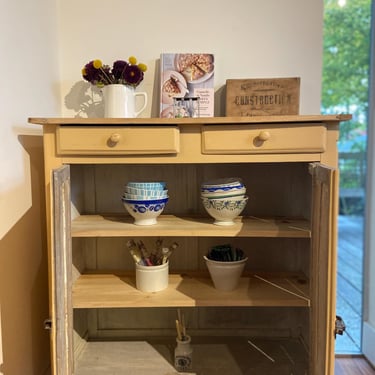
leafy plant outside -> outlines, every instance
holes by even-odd
[[[370,54],[371,0],[325,0],[324,14],[322,92],[321,112],[325,114],[352,113],[352,120],[340,124],[340,133],[338,145],[339,150],[340,180],[340,189],[351,188],[364,188],[364,181],[367,138],[369,77]],[[357,211],[360,204],[359,211],[363,210],[363,198],[360,202],[353,200]],[[352,154],[354,158],[347,157]]]

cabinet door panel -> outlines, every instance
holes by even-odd
[[[311,254],[311,278],[310,282],[311,288],[311,337],[311,374],[316,375],[327,374],[333,374],[334,350],[335,295],[336,296],[335,280],[336,270],[336,243],[335,236],[336,230],[337,202],[337,196],[335,188],[336,170],[319,164],[312,164],[310,170],[313,177],[312,247]]]
[[[71,297],[72,285],[72,281],[71,277],[72,271],[71,231],[70,196],[70,170],[69,166],[64,166],[53,171],[53,194],[52,198],[53,206],[53,226],[54,230],[53,245],[53,251],[51,255],[54,259],[52,263],[54,268],[51,271],[52,294],[53,298],[52,303],[52,347],[54,375],[68,375],[73,374],[72,356],[73,350],[73,346],[72,333],[73,329],[72,316],[72,301]]]

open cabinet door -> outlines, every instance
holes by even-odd
[[[336,291],[337,237],[337,195],[336,184],[337,174],[336,170],[314,162],[310,168],[313,186],[312,213],[312,235],[311,258],[311,333],[311,350],[310,367],[313,375],[334,375],[334,334],[336,314]]]
[[[52,271],[52,294],[53,298],[52,305],[52,338],[53,375],[73,375],[73,370],[72,355],[73,351],[72,332],[72,308],[71,291],[72,287],[71,283],[72,257],[71,230],[70,167],[67,165],[53,171],[52,179],[53,183],[52,199],[53,209],[53,246],[54,268]]]

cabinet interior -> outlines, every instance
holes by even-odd
[[[125,275],[129,288],[134,288],[134,262],[125,246],[129,238],[140,239],[151,248],[158,237],[156,232],[149,232],[146,226],[139,235],[129,235],[124,231],[115,236],[95,235],[95,228],[90,235],[74,234],[75,221],[86,215],[110,215],[115,218],[129,217],[120,200],[125,184],[129,181],[166,181],[169,192],[169,201],[162,214],[210,220],[200,200],[200,184],[207,180],[225,177],[240,177],[247,188],[248,203],[241,216],[257,220],[277,220],[284,221],[303,220],[310,229],[311,212],[312,178],[309,172],[309,162],[289,163],[153,164],[70,164],[72,212],[72,258],[74,348],[76,359],[80,356],[87,342],[126,341],[146,341],[152,344],[164,358],[169,359],[175,343],[175,323],[177,307],[170,300],[170,306],[154,304],[146,308],[141,302],[119,307],[111,301],[107,301],[105,307],[75,302],[75,289],[84,275],[106,274]],[[209,343],[213,345],[226,344],[227,349],[241,351],[238,347],[248,346],[247,339],[261,340],[267,338],[277,346],[278,350],[284,350],[289,345],[297,355],[285,354],[282,359],[287,363],[306,368],[309,348],[310,291],[309,282],[311,271],[311,230],[300,236],[290,235],[276,230],[272,233],[232,235],[205,234],[187,235],[183,230],[177,231],[171,236],[162,236],[166,245],[175,241],[180,245],[170,259],[170,274],[202,275],[210,278],[202,257],[212,245],[229,243],[244,250],[249,259],[243,276],[254,276],[273,281],[275,276],[287,284],[293,279],[291,290],[306,298],[302,303],[297,296],[292,304],[276,297],[273,301],[256,300],[242,303],[238,306],[202,306],[196,298],[194,306],[185,305],[181,306],[187,320],[189,333],[202,348]],[[259,287],[259,279],[250,278],[249,287]],[[267,358],[260,356],[260,360],[267,364]],[[284,340],[279,344],[275,344],[277,340]]]
[[[126,214],[120,199],[126,183],[130,181],[166,181],[168,189],[169,201],[162,214],[188,215],[190,214],[207,216],[200,200],[200,186],[202,182],[223,177],[238,177],[242,179],[246,187],[249,201],[242,215],[247,216],[274,217],[289,217],[310,219],[311,207],[311,176],[309,172],[309,163],[299,162],[289,163],[232,163],[182,164],[121,164],[71,165],[72,195],[72,203],[80,214],[98,214],[113,213]]]

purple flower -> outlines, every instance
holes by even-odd
[[[84,79],[93,84],[98,86],[102,86],[106,84],[109,84],[114,82],[113,78],[110,72],[110,67],[107,65],[103,65],[99,67],[100,68],[95,67],[95,62],[100,61],[98,60],[94,60],[89,62],[89,63],[85,65],[82,71],[82,75]]]
[[[137,86],[143,79],[144,75],[137,65],[128,65],[125,70],[123,76],[124,79],[126,83],[130,85]]]
[[[123,75],[126,68],[129,64],[125,61],[121,60],[118,60],[114,62],[113,65],[112,73],[116,80],[118,80],[123,79]]]
[[[84,66],[84,68],[82,72],[83,78],[89,82],[92,83],[96,84],[100,79],[100,71],[94,67],[94,60],[92,60]]]

